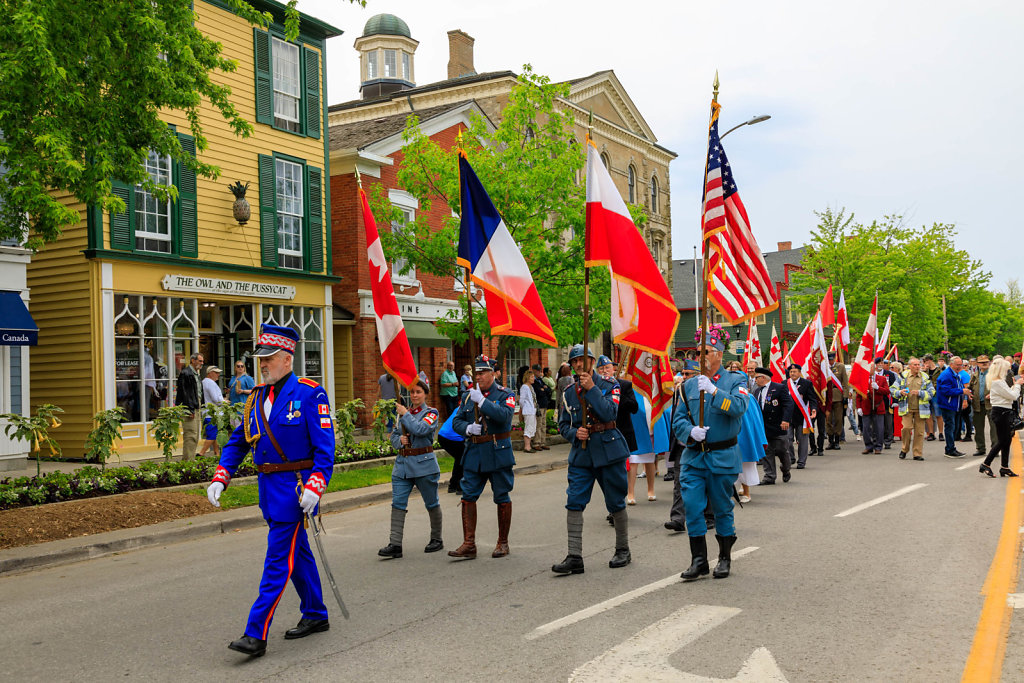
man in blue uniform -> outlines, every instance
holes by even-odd
[[[219,508],[219,498],[250,448],[258,471],[259,506],[269,526],[267,554],[258,597],[252,607],[243,636],[229,644],[229,648],[253,656],[262,656],[266,650],[267,634],[277,605],[290,579],[299,594],[301,618],[297,626],[284,634],[286,639],[300,638],[329,629],[328,615],[322,597],[320,578],[304,527],[305,515],[315,512],[333,471],[335,438],[330,406],[325,390],[313,380],[294,377],[292,366],[298,335],[293,329],[263,324],[253,356],[258,358],[264,383],[256,387],[247,399],[242,424],[237,427],[222,452],[215,476],[207,491],[210,502]]]
[[[706,334],[698,330],[697,341],[705,346],[705,372],[684,382],[684,399],[673,417],[673,429],[678,439],[685,443],[681,458],[681,485],[692,558],[691,565],[680,576],[687,581],[709,574],[704,509],[709,502],[716,519],[716,535],[719,545],[719,560],[713,575],[715,579],[728,577],[731,566],[731,550],[736,540],[734,525],[732,495],[733,485],[742,468],[737,438],[749,397],[744,373],[724,371],[721,367],[725,336],[720,326],[712,325]],[[704,395],[703,421],[700,420],[701,391]]]
[[[462,502],[463,544],[447,555],[458,558],[474,559],[477,553],[475,538],[477,515],[476,502],[483,491],[485,483],[490,482],[498,518],[498,538],[492,557],[503,557],[509,554],[508,537],[512,511],[510,496],[514,482],[513,468],[515,461],[511,444],[511,424],[515,403],[514,393],[496,383],[493,361],[483,354],[475,359],[475,386],[466,393],[453,421],[453,428],[458,434],[466,437],[463,459]]]
[[[568,471],[567,510],[568,554],[562,562],[552,566],[552,571],[561,574],[580,574],[584,572],[582,549],[583,512],[589,502],[596,481],[604,494],[606,508],[611,515],[616,535],[615,553],[608,566],[612,568],[624,567],[632,561],[628,541],[628,520],[625,503],[627,484],[625,461],[629,455],[625,439],[616,426],[621,389],[616,381],[591,373],[588,360],[595,357],[589,349],[585,360],[583,345],[578,343],[570,350],[569,361],[577,376],[577,382],[565,390],[565,408],[559,421],[559,432],[571,445]],[[610,365],[612,361],[603,356],[600,365]],[[584,400],[588,406],[585,412],[582,406]]]

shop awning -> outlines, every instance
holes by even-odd
[[[410,346],[425,347],[451,347],[451,340],[439,333],[435,326],[431,323],[426,321],[404,321],[405,329]]]
[[[15,346],[36,345],[38,338],[38,329],[19,293],[10,291],[0,291],[0,345]]]

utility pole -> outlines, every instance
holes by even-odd
[[[944,336],[944,349],[947,353],[949,351],[948,328],[947,324],[946,303],[946,298],[944,294],[942,296],[943,326]]]

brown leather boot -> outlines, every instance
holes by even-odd
[[[455,550],[447,552],[450,557],[470,559],[475,559],[477,554],[477,549],[475,543],[475,533],[477,521],[477,506],[475,501],[470,501],[462,500],[462,520],[464,535],[464,542]]]
[[[497,505],[498,528],[498,538],[496,546],[491,556],[497,558],[507,556],[510,552],[508,544],[508,535],[510,526],[512,510],[512,505],[510,501],[506,503],[501,503]]]

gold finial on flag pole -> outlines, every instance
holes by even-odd
[[[715,77],[713,83],[713,102],[717,102],[717,98],[718,96],[720,83],[719,82],[719,76],[716,68]]]
[[[354,169],[354,173],[358,188],[362,190],[361,181],[361,175],[358,169],[358,168],[357,164]]]

